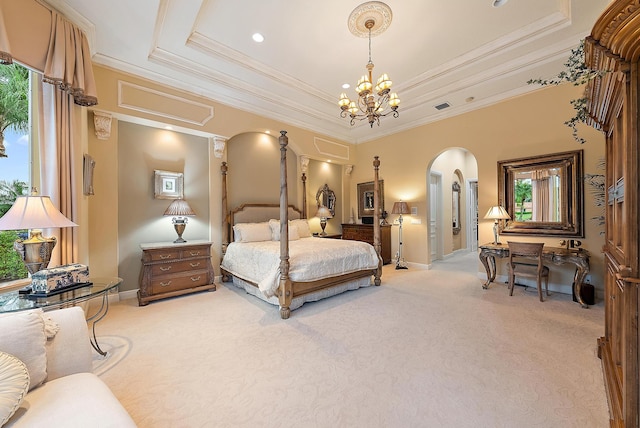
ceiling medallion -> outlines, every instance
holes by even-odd
[[[355,89],[358,95],[357,100],[351,101],[345,92],[340,95],[339,104],[341,111],[340,115],[344,118],[350,117],[350,124],[353,126],[357,120],[367,119],[372,128],[374,123],[380,124],[380,118],[391,114],[394,118],[399,116],[398,108],[400,101],[396,93],[390,93],[392,82],[386,73],[381,75],[377,80],[377,84],[373,88],[372,72],[374,65],[371,59],[371,37],[381,34],[389,27],[392,19],[391,9],[384,3],[376,1],[370,1],[362,4],[354,9],[350,15],[348,21],[349,30],[358,37],[369,37],[369,60],[366,66],[368,73],[360,78]]]

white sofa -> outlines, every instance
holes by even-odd
[[[136,427],[135,423],[107,386],[92,371],[92,350],[84,312],[79,306],[46,312],[37,310],[8,314],[0,317],[0,353],[13,364],[13,377],[0,367],[0,424],[3,428],[36,427]],[[21,393],[10,390],[11,382],[18,385],[21,373],[14,366],[22,364],[28,373],[28,388],[24,388]],[[12,395],[14,402],[8,402]]]

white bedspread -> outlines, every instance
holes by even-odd
[[[375,269],[378,265],[378,257],[373,247],[367,243],[356,241],[309,237],[289,242],[290,269],[289,276],[292,281],[299,282],[307,282],[366,269]],[[266,297],[270,297],[274,295],[279,285],[280,243],[276,241],[263,241],[259,242],[243,243],[235,242],[229,244],[221,265],[223,269],[235,276],[258,284],[259,288]]]

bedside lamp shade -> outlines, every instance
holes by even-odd
[[[14,246],[23,259],[28,270],[32,274],[46,268],[50,262],[51,254],[57,242],[55,237],[46,238],[42,236],[42,229],[49,228],[76,227],[77,225],[62,214],[53,204],[49,196],[39,196],[35,194],[28,196],[19,196],[11,207],[0,220],[0,230],[17,230],[30,229],[30,237],[26,240],[16,240]]]
[[[176,199],[167,208],[164,213],[165,216],[174,216],[172,220],[173,225],[178,237],[173,243],[183,243],[188,242],[182,238],[182,236],[188,222],[188,218],[185,216],[195,216],[195,213],[184,199]]]

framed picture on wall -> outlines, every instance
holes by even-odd
[[[154,170],[154,180],[155,184],[154,189],[154,199],[183,199],[183,173],[174,172],[159,170]]]
[[[374,213],[374,181],[363,183],[357,184],[358,204],[358,218],[369,217],[373,217]],[[384,191],[383,180],[379,180],[380,198],[380,213],[384,212]]]

